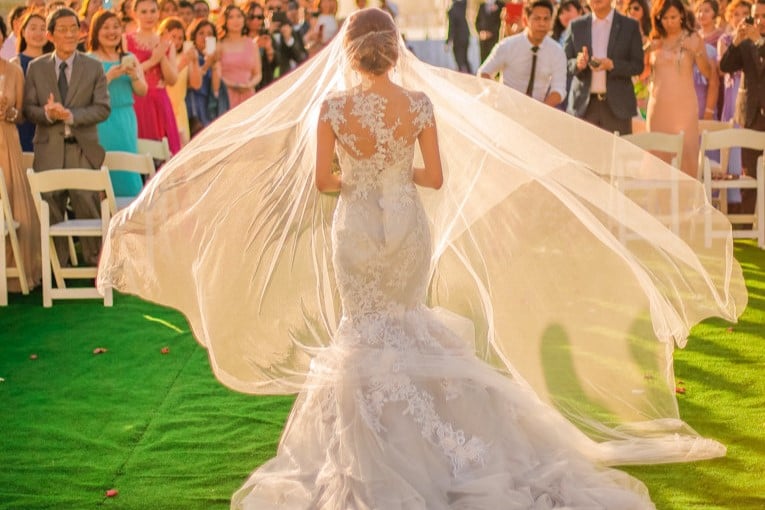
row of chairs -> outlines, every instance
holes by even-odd
[[[113,151],[107,152],[104,162],[99,170],[85,169],[56,169],[37,173],[32,169],[33,155],[25,152],[22,159],[41,226],[41,242],[43,307],[51,307],[53,299],[102,298],[95,287],[67,287],[65,279],[94,279],[97,274],[97,267],[79,267],[73,237],[105,237],[111,217],[119,210],[129,206],[134,197],[118,197],[114,194],[109,173],[110,168],[127,170],[139,173],[150,179],[155,173],[154,159],[163,163],[172,157],[166,138],[161,141],[139,139],[138,154]],[[13,217],[4,178],[0,168],[0,230],[4,233],[0,245],[0,306],[7,306],[7,277],[19,278],[22,294],[29,294],[23,259],[20,254],[17,232],[19,224]],[[101,217],[93,219],[65,219],[61,223],[50,224],[49,205],[42,198],[43,193],[66,189],[80,189],[102,193]],[[58,237],[67,237],[72,267],[61,267],[53,240]],[[10,239],[16,267],[5,267],[5,237]],[[112,306],[112,293],[109,288],[103,295],[104,306]],[[56,288],[51,284],[55,278]]]
[[[765,132],[733,127],[732,123],[716,121],[700,121],[701,140],[699,149],[698,180],[703,183],[707,200],[724,213],[732,225],[751,225],[751,228],[733,229],[733,238],[755,238],[759,247],[765,250]],[[622,137],[643,149],[649,151],[673,154],[673,164],[679,168],[683,153],[683,133],[673,134],[650,132],[644,132]],[[734,179],[726,178],[730,151],[734,148],[754,149],[764,154],[758,158],[756,178],[748,175],[742,175]],[[757,199],[754,212],[749,214],[729,214],[727,203],[727,189],[753,189],[757,191]],[[705,235],[707,239],[728,236],[728,231],[712,232],[711,225],[707,224]],[[708,156],[708,151],[720,151],[720,162],[712,161]]]

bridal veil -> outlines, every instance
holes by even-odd
[[[451,323],[475,344],[476,354],[501,372],[530,387],[588,436],[588,456],[607,464],[672,462],[722,456],[726,448],[713,440],[699,437],[679,416],[673,370],[673,349],[684,346],[690,327],[707,317],[718,316],[733,321],[744,310],[747,298],[741,269],[734,258],[730,223],[706,201],[703,185],[623,140],[494,82],[428,66],[403,48],[393,78],[404,87],[425,92],[434,104],[446,181],[441,191],[420,190],[431,222],[434,252],[428,305],[446,310]],[[151,180],[138,199],[114,218],[104,246],[98,282],[184,312],[198,341],[207,348],[215,376],[232,389],[255,394],[295,393],[301,389],[314,352],[329,344],[341,315],[331,260],[329,232],[336,198],[319,194],[313,184],[315,133],[321,103],[331,91],[352,87],[359,81],[348,65],[340,33],[326,50],[205,129]]]

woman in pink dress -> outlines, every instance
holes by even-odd
[[[180,139],[174,113],[165,86],[174,84],[178,78],[175,60],[175,52],[169,39],[161,40],[156,30],[159,17],[158,4],[156,0],[135,0],[134,11],[138,24],[138,31],[125,35],[127,50],[135,55],[143,69],[148,88],[148,93],[144,97],[136,96],[134,106],[138,122],[138,138],[160,140],[165,136],[168,140],[170,150],[174,154],[180,150]]]
[[[228,5],[221,16],[221,20],[219,56],[221,65],[222,79],[228,91],[229,104],[232,109],[254,95],[256,85],[261,81],[262,71],[260,53],[255,41],[247,36],[247,30],[244,13],[240,8],[234,5]]]
[[[693,76],[694,63],[705,78],[709,78],[711,70],[703,41],[693,28],[690,16],[681,0],[657,0],[652,9],[653,30],[651,36],[648,59],[651,67],[652,79],[650,97],[647,107],[647,128],[648,132],[684,133],[684,143],[681,169],[693,178],[697,177],[697,164],[699,142],[698,123],[698,107]]]

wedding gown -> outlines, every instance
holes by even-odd
[[[426,95],[405,92],[393,100],[358,88],[330,97],[322,109],[321,120],[330,124],[339,142],[337,150],[343,182],[332,225],[333,264],[342,303],[342,318],[332,345],[314,356],[305,386],[294,407],[275,458],[257,470],[233,498],[232,509],[333,509],[338,510],[611,508],[623,510],[653,508],[641,483],[620,472],[595,469],[573,446],[582,434],[542,403],[532,393],[474,357],[474,344],[447,327],[437,312],[424,306],[431,259],[431,241],[427,217],[411,175],[415,141],[421,129],[434,123],[432,106]],[[409,104],[394,105],[396,99]]]
[[[725,446],[697,434],[679,417],[672,364],[674,345],[684,346],[691,326],[710,315],[735,320],[747,302],[742,270],[733,257],[730,223],[706,201],[702,184],[625,141],[494,82],[424,65],[401,45],[393,81],[412,91],[410,112],[378,121],[372,114],[395,106],[360,91],[342,45],[343,29],[325,50],[203,130],[152,179],[137,200],[113,218],[101,258],[98,282],[183,311],[197,340],[208,349],[213,373],[227,387],[253,394],[299,394],[276,457],[254,473],[232,502],[247,508],[490,508],[555,508],[651,508],[643,485],[620,472],[594,466],[690,461],[725,455]],[[315,192],[316,124],[323,118],[335,127],[343,185],[340,200]],[[415,133],[435,118],[445,177],[441,191],[413,188],[410,165],[422,166]]]

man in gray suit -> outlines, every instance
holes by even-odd
[[[644,64],[641,34],[637,21],[620,14],[612,8],[610,0],[589,0],[592,13],[572,21],[564,49],[568,60],[568,73],[573,77],[568,102],[568,112],[607,130],[627,134],[632,132],[631,120],[638,110],[631,77],[642,73]]]
[[[106,155],[98,140],[97,125],[109,116],[110,106],[106,78],[100,62],[76,51],[79,32],[79,21],[75,12],[65,7],[52,12],[47,18],[47,37],[55,46],[54,52],[39,57],[30,63],[26,76],[23,108],[25,117],[37,126],[33,141],[34,151],[34,171],[64,168],[100,168]],[[45,194],[43,198],[49,203],[51,222],[63,221],[68,198],[75,216],[80,219],[100,217],[99,197],[97,192],[68,190]],[[100,248],[99,239],[81,238],[83,257],[87,264],[97,265]],[[57,239],[56,247],[61,265],[68,265],[68,252],[65,239]]]

